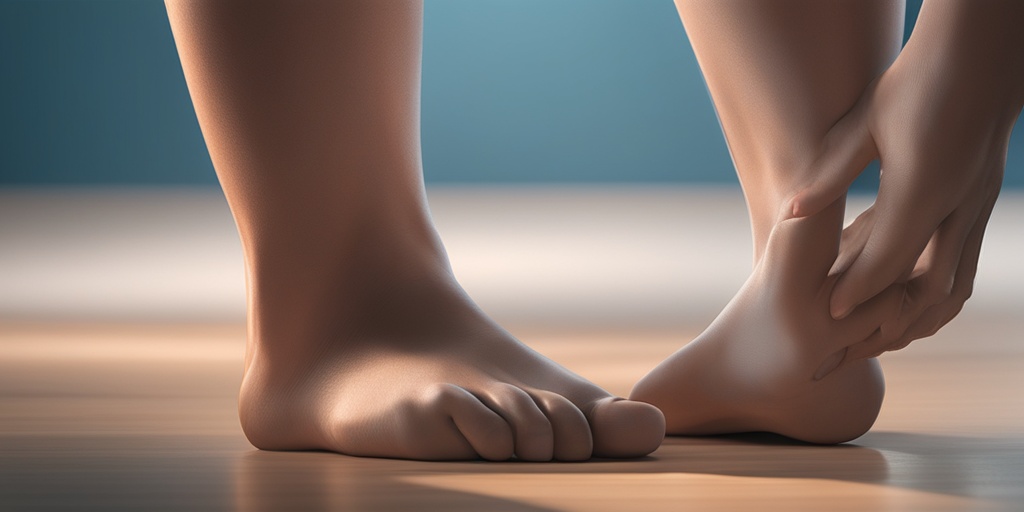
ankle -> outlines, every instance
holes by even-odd
[[[265,222],[259,231],[241,229],[241,234],[249,277],[258,281],[275,279],[282,275],[298,276],[309,274],[318,279],[344,280],[346,274],[386,273],[423,262],[448,264],[445,251],[424,207],[421,211],[398,212],[383,208],[362,212],[356,211],[341,215],[281,215],[271,222]]]
[[[736,167],[744,192],[751,219],[754,242],[755,263],[759,261],[764,252],[770,234],[777,224],[783,220],[791,217],[790,202],[793,196],[807,185],[815,176],[814,160],[815,151],[812,144],[794,144],[792,148],[765,151],[758,155],[739,154],[735,155]]]
[[[429,220],[397,222],[377,218],[346,226],[329,225],[316,227],[305,226],[283,236],[256,237],[245,244],[249,316],[257,339],[271,339],[279,336],[257,335],[270,329],[276,331],[278,325],[292,339],[299,332],[329,323],[348,323],[367,314],[366,310],[389,300],[387,296],[423,294],[422,288],[439,288],[455,286],[444,247]]]

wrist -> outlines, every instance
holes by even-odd
[[[994,0],[981,2],[970,0],[925,1],[911,37],[895,63],[900,64],[912,61],[912,67],[927,68],[926,75],[919,78],[951,87],[960,94],[964,94],[971,103],[983,107],[985,103],[997,104],[1004,108],[1012,105],[1018,112],[1024,103],[1024,32],[1019,29],[1024,20],[1024,3],[1017,0]]]

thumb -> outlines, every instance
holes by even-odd
[[[838,121],[825,135],[821,148],[821,152],[811,165],[814,177],[809,184],[797,192],[790,200],[788,212],[794,217],[805,217],[818,213],[846,193],[852,183],[870,162],[878,157],[878,151],[868,126],[865,106],[863,100]]]

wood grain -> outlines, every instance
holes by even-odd
[[[273,453],[251,449],[240,432],[235,414],[235,394],[240,378],[244,326],[233,324],[114,324],[0,323],[0,510],[523,510],[1015,510],[1024,506],[1024,350],[1020,340],[1024,320],[1004,315],[989,316],[969,310],[940,335],[882,359],[888,380],[888,398],[874,430],[851,444],[832,447],[804,445],[766,434],[705,438],[671,438],[647,460],[544,464],[526,463],[433,463],[355,458],[326,453]],[[627,393],[633,381],[695,334],[699,326],[684,330],[593,332],[521,328],[512,330],[535,348],[618,394]]]

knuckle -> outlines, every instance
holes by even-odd
[[[505,382],[496,382],[492,384],[494,393],[501,396],[506,397],[518,396],[520,393],[524,393],[520,388],[509,383]]]
[[[520,388],[511,384],[503,383],[499,392],[508,402],[514,406],[519,408],[528,407],[535,404],[534,399],[527,392]]]
[[[586,420],[580,411],[573,404],[566,400],[553,399],[545,404],[545,409],[549,417],[554,420],[563,423],[579,423],[586,424]]]
[[[955,305],[950,312],[947,318],[943,324],[947,323],[957,316],[962,311],[964,307],[964,303],[960,302]]]
[[[901,336],[893,336],[891,337],[887,337],[877,348],[877,353],[880,354],[894,349],[893,347],[897,346],[901,341]]]
[[[902,343],[889,347],[886,352],[897,352],[902,350],[908,346],[909,346],[909,343],[903,344]]]
[[[970,299],[972,297],[974,289],[973,283],[971,283],[962,287],[959,291],[958,289],[957,297],[960,302],[963,303]]]
[[[499,392],[502,397],[501,401],[516,415],[524,418],[522,425],[525,431],[531,431],[535,430],[542,432],[546,430],[550,430],[550,423],[541,411],[538,410],[540,407],[531,395],[524,390],[516,386],[509,384],[502,385]]]
[[[921,278],[919,292],[917,295],[918,306],[923,308],[944,302],[952,296],[952,280],[948,281],[941,279],[935,279],[933,276],[928,279]]]
[[[888,351],[896,351],[901,350],[905,348],[911,344],[913,340],[911,338],[907,338],[899,341],[890,347]]]
[[[538,403],[547,416],[553,419],[559,420],[569,418],[571,413],[565,402],[551,397],[542,396],[538,398]]]
[[[902,315],[890,321],[883,323],[878,330],[878,337],[873,345],[884,346],[893,343],[900,338],[903,332],[902,323]]]
[[[429,385],[425,386],[420,396],[420,402],[425,405],[430,406],[441,406],[450,405],[458,401],[462,393],[460,389],[453,384],[447,383],[434,383]]]
[[[922,296],[921,303],[922,301],[922,306],[929,306],[939,304],[950,298],[950,293],[948,290],[938,289],[933,289]]]
[[[931,323],[926,331],[923,335],[918,338],[922,338],[921,339],[930,337],[935,335],[952,318],[956,314],[951,312],[952,313],[940,317],[936,319]]]

